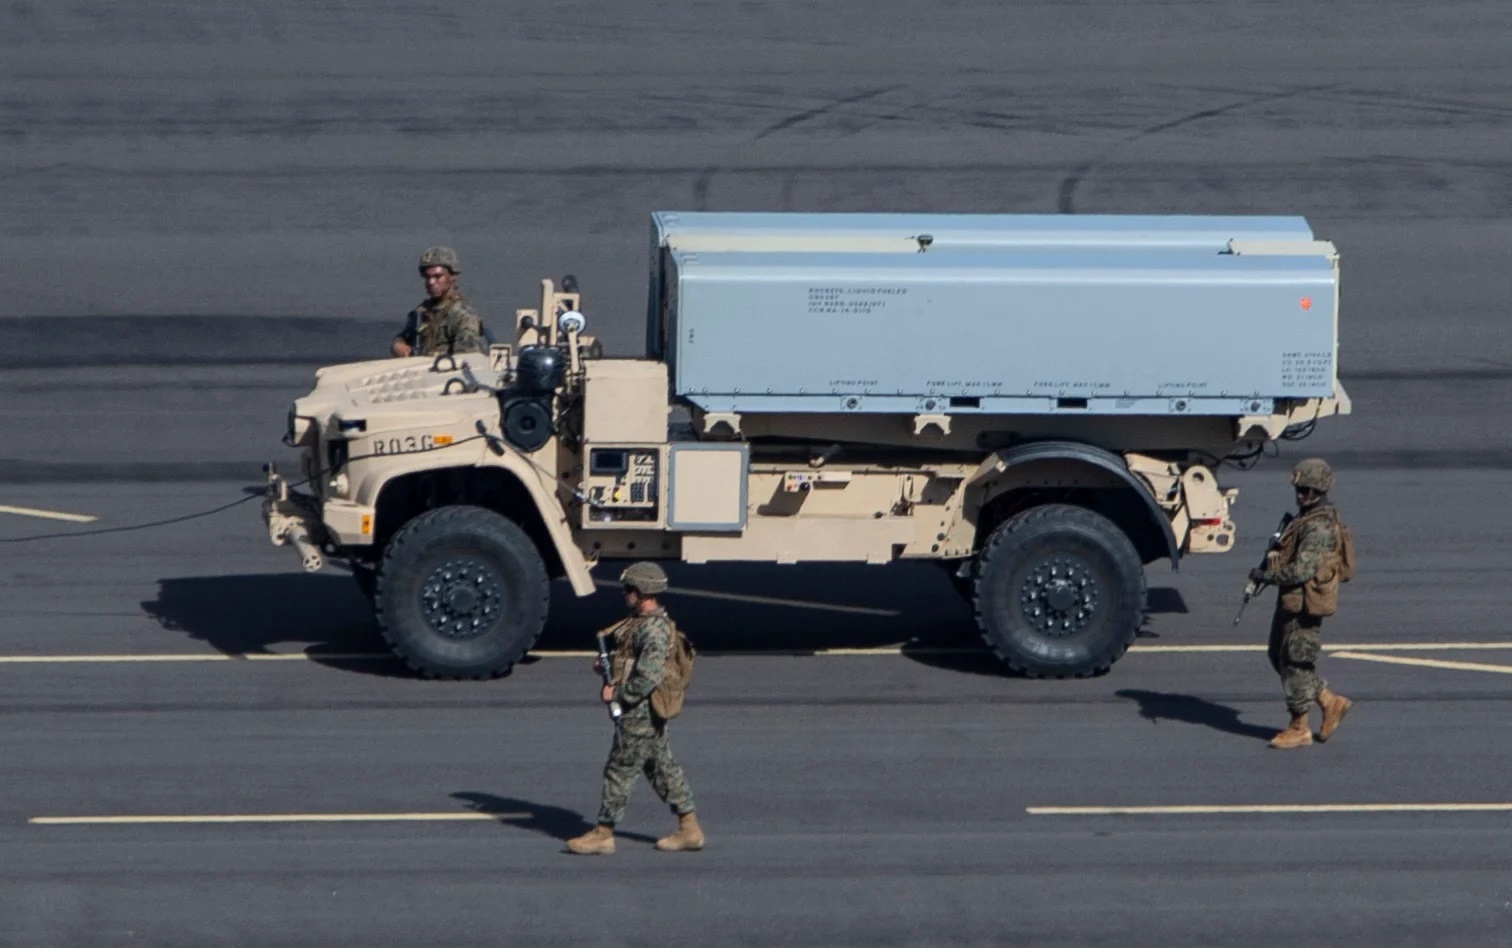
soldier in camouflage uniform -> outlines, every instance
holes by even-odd
[[[1308,717],[1315,704],[1324,712],[1318,740],[1327,741],[1353,704],[1350,700],[1331,691],[1326,681],[1319,676],[1316,666],[1321,647],[1320,635],[1323,618],[1335,612],[1340,575],[1341,525],[1336,508],[1327,496],[1334,480],[1330,467],[1319,458],[1300,461],[1292,473],[1299,513],[1283,534],[1275,551],[1268,555],[1266,568],[1251,570],[1251,581],[1277,586],[1278,596],[1271,629],[1268,652],[1271,665],[1281,679],[1291,720],[1288,727],[1274,736],[1269,746],[1284,749],[1306,746],[1314,743]]]
[[[446,247],[434,247],[426,250],[419,259],[419,271],[427,287],[428,298],[408,314],[406,325],[390,346],[395,357],[450,355],[487,351],[483,321],[456,286],[456,277],[460,270],[456,251]]]
[[[594,829],[567,842],[568,850],[580,854],[612,854],[615,850],[613,827],[621,820],[639,775],[644,773],[659,797],[680,819],[676,832],[657,841],[656,848],[663,851],[700,850],[706,841],[696,817],[693,797],[683,770],[673,756],[668,741],[667,724],[652,711],[650,696],[665,674],[673,639],[672,622],[656,597],[668,587],[665,572],[653,562],[639,562],[626,569],[621,577],[630,617],[600,635],[614,632],[616,645],[612,660],[612,683],[601,690],[604,703],[617,702],[624,708],[610,755],[603,773],[602,802]]]

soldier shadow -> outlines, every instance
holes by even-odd
[[[450,794],[452,798],[461,801],[471,811],[494,816],[501,825],[527,830],[565,842],[590,830],[595,824],[578,811],[480,792],[467,791]],[[655,843],[657,837],[633,833],[616,828],[615,837],[641,842]]]
[[[1114,694],[1138,702],[1140,716],[1155,723],[1166,720],[1202,725],[1223,732],[1267,741],[1275,735],[1277,729],[1242,723],[1236,709],[1190,695],[1150,691],[1139,689],[1121,689]]]

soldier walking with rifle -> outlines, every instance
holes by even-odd
[[[1275,735],[1268,746],[1285,750],[1314,743],[1308,717],[1315,704],[1324,712],[1318,739],[1326,742],[1352,707],[1352,701],[1333,692],[1317,672],[1322,620],[1336,613],[1339,585],[1352,579],[1355,564],[1352,536],[1328,496],[1334,479],[1331,469],[1322,459],[1308,459],[1298,463],[1291,474],[1298,507],[1298,515],[1284,517],[1265,554],[1262,566],[1250,570],[1244,603],[1266,585],[1277,586],[1278,594],[1268,649],[1270,663],[1281,679],[1291,720],[1287,728]]]
[[[617,724],[614,743],[603,774],[602,802],[594,829],[567,842],[568,851],[579,854],[611,854],[615,852],[614,827],[621,820],[638,777],[644,772],[658,796],[680,820],[676,832],[657,841],[656,848],[662,851],[700,850],[706,841],[696,817],[692,793],[683,770],[671,753],[666,730],[667,722],[679,714],[692,667],[693,650],[656,598],[667,588],[667,576],[655,563],[641,562],[628,567],[621,576],[629,617],[599,635],[599,657],[594,666],[605,678],[599,695]],[[613,634],[617,644],[612,658],[605,648],[604,635]]]

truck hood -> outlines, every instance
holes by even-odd
[[[290,413],[290,440],[295,446],[306,443],[316,427],[329,433],[325,437],[343,438],[351,434],[398,430],[457,421],[459,417],[497,408],[491,393],[482,389],[469,394],[461,368],[466,363],[478,383],[498,387],[501,374],[490,366],[488,356],[481,353],[458,357],[454,363],[445,359],[434,370],[432,358],[383,359],[325,367],[317,371],[315,385],[311,392],[293,402]]]

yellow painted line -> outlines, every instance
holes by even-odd
[[[1410,658],[1374,655],[1354,652],[1339,652],[1332,657],[1382,663],[1453,670],[1475,671],[1506,674],[1512,674],[1512,666],[1415,658]]]
[[[82,523],[95,522],[98,518],[94,516],[31,508],[0,505],[0,513],[37,518]]]
[[[1325,651],[1349,650],[1392,651],[1484,650],[1512,650],[1512,642],[1436,642],[1414,643],[1339,643],[1323,646]]]
[[[1512,642],[1424,642],[1402,643],[1325,643],[1322,647],[1325,652],[1333,652],[1361,650],[1378,651],[1431,651],[1454,650],[1512,650]],[[1268,646],[1260,644],[1212,644],[1208,645],[1133,645],[1128,651],[1153,654],[1166,653],[1191,653],[1264,652]]]
[[[1174,815],[1282,813],[1287,814],[1330,813],[1423,812],[1499,812],[1512,811],[1512,803],[1395,803],[1391,804],[1267,804],[1245,805],[1200,805],[1101,807],[1027,807],[1026,811],[1032,815]]]
[[[530,813],[431,812],[410,813],[341,813],[198,815],[140,815],[61,817],[32,817],[27,822],[36,825],[107,825],[277,823],[402,822],[491,821],[506,818],[529,818]]]
[[[668,594],[715,599],[756,604],[785,606],[815,610],[855,614],[894,617],[901,615],[900,611],[775,597],[770,597],[673,587],[668,589]],[[620,582],[601,580],[596,585],[605,588],[620,588]]]
[[[188,654],[136,654],[50,655],[0,656],[0,664],[97,663],[162,663],[226,661],[230,662],[249,661],[309,661],[317,659],[336,660],[393,660],[395,656],[383,653],[361,654],[260,653],[236,654],[211,653],[192,653]]]
[[[902,646],[885,646],[873,648],[794,649],[716,650],[700,650],[700,655],[725,657],[744,656],[801,656],[816,655],[839,656],[892,655],[902,654]],[[597,651],[567,651],[533,651],[528,654],[543,658],[567,658],[597,657]],[[974,649],[961,649],[959,650],[932,650],[935,651],[978,651]]]
[[[0,664],[75,664],[228,662],[347,661],[396,661],[392,653],[339,653],[327,654],[296,652],[292,653],[199,653],[0,655]],[[1425,659],[1392,658],[1359,654],[1360,650],[1391,651],[1512,650],[1512,642],[1430,642],[1426,643],[1333,644],[1323,648],[1337,657],[1431,667],[1512,673],[1512,667]],[[886,656],[906,654],[962,655],[988,653],[986,647],[956,647],[910,648],[903,644],[872,647],[848,647],[804,649],[703,650],[701,654],[712,656]],[[1148,645],[1131,647],[1129,651],[1151,654],[1190,653],[1264,652],[1265,645]],[[531,650],[528,655],[541,659],[597,657],[594,650]]]
[[[1249,644],[1235,644],[1231,645],[1137,645],[1131,646],[1128,651],[1156,654],[1167,653],[1216,653],[1239,652],[1262,652],[1266,650],[1266,646]]]

